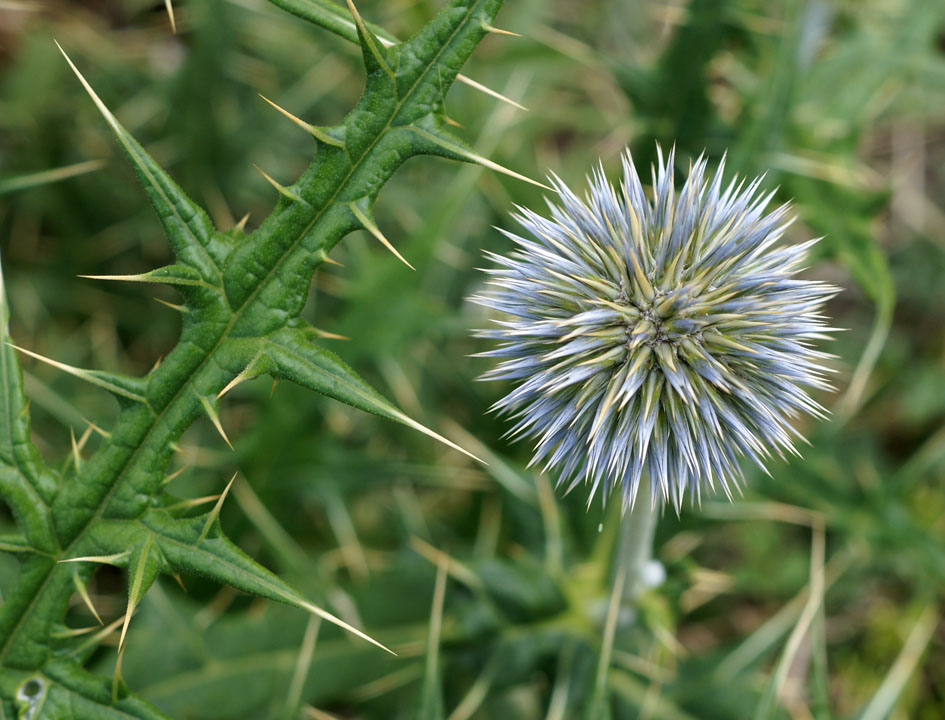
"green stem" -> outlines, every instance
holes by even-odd
[[[621,524],[612,576],[617,578],[620,568],[625,568],[626,577],[623,589],[623,605],[632,606],[644,590],[643,573],[652,556],[653,539],[657,522],[657,513],[652,504],[652,491],[649,477],[644,473],[632,509],[620,519]]]

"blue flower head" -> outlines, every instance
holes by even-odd
[[[693,501],[719,486],[728,496],[743,478],[738,459],[745,455],[761,466],[773,454],[794,453],[792,419],[805,412],[822,418],[825,410],[808,395],[807,388],[829,388],[821,362],[829,356],[814,349],[814,342],[828,337],[821,306],[838,290],[822,282],[796,278],[814,241],[787,245],[780,240],[789,222],[787,205],[765,212],[773,194],[758,194],[761,179],[722,186],[722,167],[711,177],[700,157],[678,194],[673,184],[674,153],[652,170],[653,199],[648,199],[628,151],[623,160],[623,180],[618,189],[607,182],[601,167],[594,172],[583,201],[555,177],[556,202],[549,202],[550,218],[520,207],[516,219],[526,231],[521,236],[503,231],[517,246],[507,257],[493,253],[487,292],[473,299],[503,316],[480,335],[500,342],[497,348],[483,354],[500,360],[482,379],[512,381],[513,389],[493,407],[515,421],[509,435],[535,439],[533,463],[541,463],[571,490],[583,480],[590,485],[589,504],[596,492],[619,491],[625,508],[633,505],[641,482],[648,482],[655,502],[672,503],[678,510],[687,491]]]

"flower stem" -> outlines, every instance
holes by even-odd
[[[652,549],[657,519],[657,512],[652,503],[652,491],[649,477],[643,474],[632,510],[622,517],[613,573],[613,578],[617,577],[621,568],[625,568],[626,578],[623,588],[623,605],[628,606],[634,605],[638,597],[647,588],[644,579],[644,572],[652,557]]]

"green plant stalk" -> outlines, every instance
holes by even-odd
[[[129,595],[121,642],[137,603],[161,572],[201,573],[244,591],[292,604],[343,625],[249,558],[223,535],[217,519],[219,508],[195,518],[167,509],[166,469],[177,440],[193,422],[205,415],[219,428],[218,398],[236,382],[265,374],[297,383],[367,411],[401,422],[433,435],[369,387],[337,357],[313,343],[316,334],[300,317],[312,276],[336,244],[352,230],[365,229],[382,239],[370,212],[379,190],[407,158],[424,154],[489,164],[444,130],[443,95],[499,10],[502,0],[455,0],[406,45],[386,49],[362,22],[357,25],[367,73],[366,88],[357,106],[338,127],[310,129],[318,144],[317,158],[293,186],[277,186],[282,199],[255,233],[216,231],[208,218],[147,155],[79,76],[115,133],[159,215],[178,263],[127,280],[173,284],[185,298],[181,339],[161,364],[142,378],[65,367],[70,372],[111,392],[120,403],[120,417],[95,454],[78,469],[75,462],[47,468],[29,441],[29,420],[16,353],[7,338],[8,305],[2,300],[0,456],[0,496],[11,508],[21,531],[0,546],[18,551],[23,562],[18,586],[0,609],[0,707],[6,713],[48,718],[161,717],[158,712],[130,696],[116,672],[115,683],[89,676],[80,665],[96,646],[53,637],[77,584],[86,582],[97,562],[105,562],[129,568]]]
[[[643,576],[646,567],[652,558],[653,541],[657,524],[657,511],[652,504],[652,492],[648,476],[643,475],[633,508],[620,519],[620,530],[612,577],[617,578],[621,568],[625,568],[625,577],[622,594],[624,607],[632,607],[646,588]]]

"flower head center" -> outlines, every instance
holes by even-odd
[[[687,316],[686,309],[689,305],[690,295],[684,287],[669,291],[657,290],[652,300],[647,303],[638,303],[626,300],[627,306],[636,319],[626,321],[626,341],[628,350],[632,350],[644,345],[653,348],[662,344],[678,345],[682,340],[692,337],[698,338],[704,324]]]

